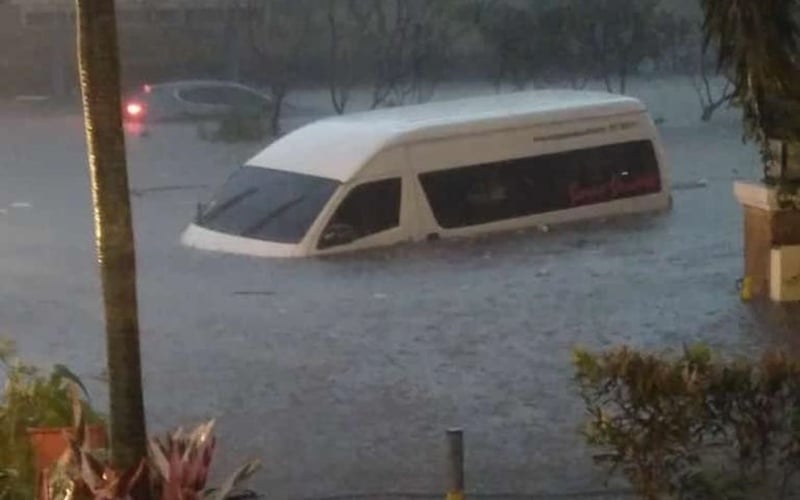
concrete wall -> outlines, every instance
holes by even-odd
[[[145,81],[184,76],[221,76],[219,67],[224,64],[224,11],[215,6],[218,2],[192,0],[190,8],[183,8],[184,3],[158,0],[157,8],[145,9],[135,6],[133,0],[121,0],[118,8],[120,45],[122,54],[123,78],[130,86]],[[77,94],[77,64],[74,14],[71,1],[16,0],[9,4],[0,4],[0,97],[24,94],[38,94],[65,97]]]

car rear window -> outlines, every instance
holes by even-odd
[[[186,101],[197,104],[230,106],[243,108],[265,106],[266,100],[255,93],[243,89],[231,87],[221,86],[209,87],[202,87],[183,89],[178,92],[180,98]]]
[[[237,170],[202,209],[195,221],[199,226],[232,235],[282,243],[297,243],[301,241],[323,208],[339,185],[337,181],[320,177],[258,167],[244,166]]]

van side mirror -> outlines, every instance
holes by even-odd
[[[338,223],[332,223],[324,230],[320,238],[319,247],[322,248],[326,248],[348,244],[353,242],[359,237],[354,227],[348,224]]]

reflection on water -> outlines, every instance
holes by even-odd
[[[139,122],[131,122],[127,121],[123,123],[123,127],[126,134],[132,136],[139,137],[147,135],[147,127],[143,123]]]

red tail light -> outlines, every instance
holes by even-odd
[[[126,107],[126,112],[129,117],[135,118],[139,117],[143,115],[145,110],[143,104],[136,102],[129,102]]]

